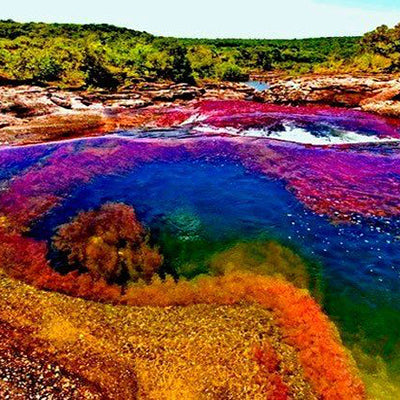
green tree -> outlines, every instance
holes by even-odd
[[[84,56],[83,61],[81,68],[85,75],[85,83],[89,86],[109,88],[116,88],[119,82],[117,78],[110,69],[106,62],[104,56],[99,52],[91,48],[86,48],[84,52]]]
[[[218,62],[218,60],[214,58],[213,50],[209,47],[202,45],[192,46],[188,52],[188,58],[194,73],[197,77],[202,79],[211,77],[215,76],[215,67]]]
[[[192,83],[194,82],[193,73],[190,62],[187,55],[187,48],[182,45],[178,44],[172,46],[169,53],[173,58],[172,65],[172,71],[171,78],[176,82],[181,82]]]
[[[261,69],[264,71],[270,71],[272,68],[272,64],[273,60],[271,52],[272,51],[268,48],[256,48],[255,51],[255,65],[256,67]]]
[[[235,64],[228,62],[224,62],[226,63],[221,64],[220,71],[220,75],[221,79],[225,81],[238,82],[244,81],[248,79],[249,77],[240,67]]]

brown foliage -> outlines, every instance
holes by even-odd
[[[148,235],[138,220],[132,207],[122,204],[109,203],[102,206],[100,210],[96,211],[81,212],[72,222],[61,226],[57,234],[54,238],[54,244],[56,248],[67,253],[69,262],[73,266],[77,265],[84,266],[93,277],[105,279],[110,282],[136,281],[140,279],[149,280],[162,263],[162,258],[156,249],[151,248],[148,243]]]

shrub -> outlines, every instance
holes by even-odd
[[[215,73],[215,66],[218,61],[214,60],[213,53],[211,49],[205,46],[195,46],[190,49],[188,56],[189,59],[194,72],[198,78],[206,78],[213,77]]]
[[[373,31],[365,34],[361,42],[361,47],[364,53],[371,53],[382,57],[388,59],[389,66],[384,67],[389,71],[400,71],[400,24],[397,24],[394,28],[389,28],[385,25],[380,26]]]
[[[240,82],[245,81],[249,79],[249,75],[245,73],[244,72],[240,67],[235,64],[228,62],[221,64],[220,71],[220,75],[221,79],[225,81],[236,82]]]
[[[58,80],[63,70],[61,64],[52,56],[46,55],[38,60],[37,71],[34,77],[37,80],[43,82],[49,82]]]
[[[96,52],[91,49],[86,49],[81,69],[85,74],[85,83],[89,86],[109,88],[113,88],[117,87],[119,82],[115,75],[111,70],[106,64],[104,57],[100,54]]]
[[[181,45],[175,45],[170,50],[170,54],[173,58],[172,65],[172,73],[171,78],[176,82],[180,82],[193,83],[193,73],[191,65],[189,60],[187,56],[187,48]]]

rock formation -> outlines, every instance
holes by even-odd
[[[262,101],[277,103],[298,104],[303,104],[308,103],[350,107],[358,107],[364,110],[388,116],[400,116],[400,79],[390,75],[372,76],[350,76],[346,75],[338,76],[320,76],[316,75],[296,78],[292,79],[281,79],[272,84],[269,90],[263,93],[258,95]]]

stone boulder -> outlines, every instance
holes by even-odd
[[[256,91],[252,88],[244,83],[220,82],[216,83],[208,83],[204,84],[204,88],[205,92],[203,97],[206,99],[213,99],[236,100],[253,100],[256,95]]]
[[[389,98],[391,93],[395,96],[398,92],[397,88],[400,82],[398,79],[391,79],[387,76],[383,77],[325,76],[308,76],[294,79],[282,80],[275,83],[263,95],[264,100],[276,103],[302,104],[307,103],[324,104],[337,106],[356,107],[386,92]]]

